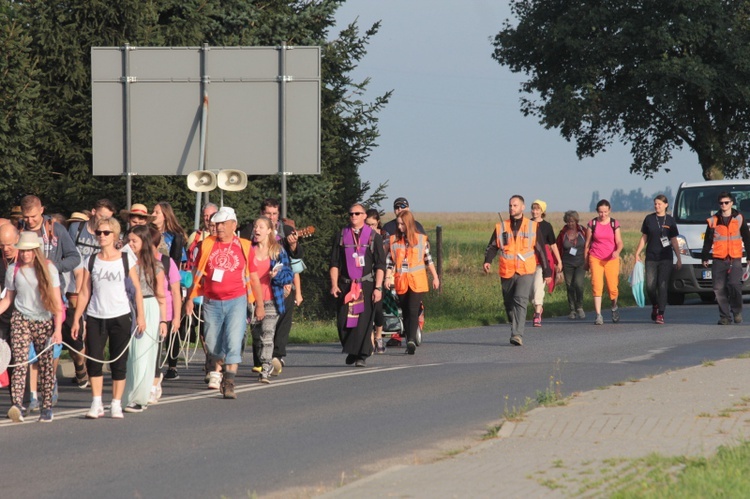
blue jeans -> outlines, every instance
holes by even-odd
[[[243,295],[235,299],[227,300],[204,299],[202,308],[205,321],[205,339],[209,354],[214,362],[218,360],[223,360],[225,364],[240,364],[242,359],[242,345],[245,335],[247,323],[247,297]]]

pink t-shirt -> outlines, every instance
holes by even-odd
[[[592,236],[589,255],[601,260],[608,260],[612,259],[612,253],[616,250],[615,233],[611,223],[612,219],[605,223],[600,223],[597,218],[596,225],[596,229],[593,228],[593,220],[589,222],[588,226],[592,231]],[[619,228],[620,224],[615,219],[615,228]]]
[[[167,320],[171,321],[173,317],[173,305],[172,294],[170,288],[171,284],[176,283],[179,287],[180,279],[180,275],[179,270],[174,261],[170,257],[170,263],[168,275],[168,279],[164,279],[164,289],[166,304]]]
[[[271,258],[267,258],[264,260],[259,260],[254,257],[254,262],[257,268],[263,296],[263,302],[268,301],[272,299],[272,295],[270,271]]]

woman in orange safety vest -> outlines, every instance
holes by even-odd
[[[390,250],[387,257],[385,285],[390,288],[394,288],[398,296],[402,308],[404,325],[407,335],[407,353],[413,355],[416,350],[416,335],[420,308],[424,294],[429,290],[426,269],[429,268],[433,279],[433,288],[437,290],[441,284],[429,251],[429,244],[426,236],[417,232],[413,216],[410,211],[402,211],[397,218],[398,229],[395,235],[390,237]]]

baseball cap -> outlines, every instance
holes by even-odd
[[[231,220],[236,222],[237,220],[236,215],[234,209],[227,207],[222,207],[211,217],[211,222],[215,223],[219,223],[224,222]]]
[[[393,205],[394,209],[399,208],[407,208],[409,207],[409,203],[407,199],[403,197],[399,197],[394,201]]]

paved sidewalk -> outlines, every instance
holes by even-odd
[[[601,478],[603,469],[617,473],[617,461],[603,461],[610,459],[644,457],[653,451],[665,456],[684,455],[712,455],[720,445],[737,443],[741,439],[750,437],[750,359],[728,359],[709,364],[667,373],[651,378],[584,393],[574,397],[565,406],[533,409],[521,422],[503,424],[498,438],[480,444],[463,453],[430,464],[393,467],[330,492],[322,497],[397,498],[423,497],[436,498],[465,497],[566,497],[586,495],[602,495],[603,490],[592,489],[582,492],[585,485]]]

